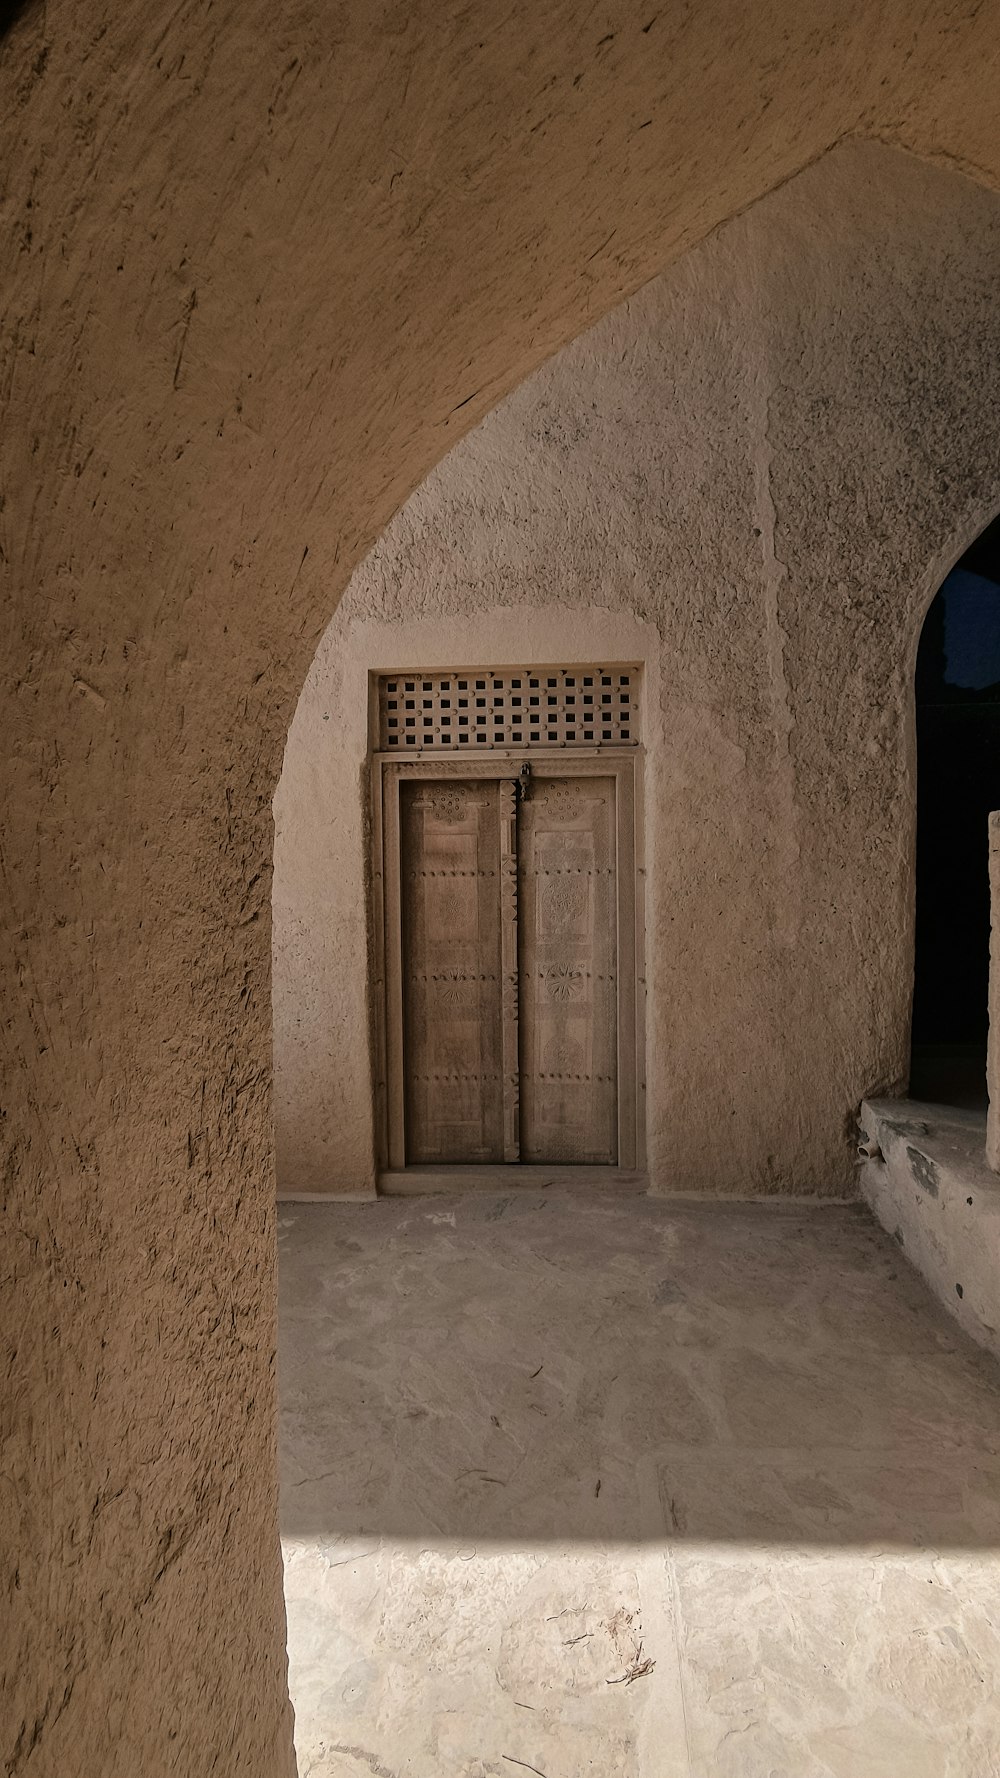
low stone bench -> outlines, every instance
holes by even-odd
[[[1000,1357],[1000,1177],[986,1165],[986,1114],[903,1099],[877,1099],[861,1103],[861,1191],[876,1216],[971,1338]]]

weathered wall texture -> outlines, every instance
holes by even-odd
[[[274,1778],[291,1767],[274,1486],[274,1224],[270,1113],[270,807],[289,721],[312,655],[355,563],[434,462],[529,371],[722,221],[850,133],[876,136],[1000,185],[998,0],[770,0],[583,12],[577,0],[515,0],[499,9],[443,0],[394,2],[50,0],[32,7],[4,44],[0,81],[0,203],[4,222],[2,560],[8,593],[4,658],[3,1027],[6,1052],[3,1469],[2,1753],[15,1775]],[[868,498],[868,380],[896,376],[898,401],[887,423],[910,439],[914,466],[904,517],[965,502],[936,469],[953,451],[954,409],[935,440],[937,390],[968,371],[969,336],[946,337],[930,392],[910,372],[912,289],[872,320],[868,357],[844,392],[809,379],[829,308],[805,311],[794,379],[771,402],[771,439],[802,438],[800,404],[814,403],[812,437],[838,431],[858,520],[849,575],[828,578],[823,543],[826,496],[807,451],[782,466],[812,524],[789,543],[788,585],[832,609],[854,597],[854,570],[880,574],[887,600],[901,583],[898,512]],[[796,782],[849,812],[857,781],[816,740]],[[833,824],[814,870],[833,899],[846,869]],[[674,768],[694,796],[709,753],[695,745]],[[725,757],[727,739],[713,718],[705,742]],[[823,697],[852,696],[836,675]]]
[[[372,1187],[371,1070],[365,1041],[366,669],[562,659],[646,660],[649,1162],[653,1190],[841,1193],[854,1190],[855,1117],[861,1097],[902,1084],[908,1065],[911,972],[912,661],[923,612],[944,567],[1000,500],[1000,321],[1000,205],[982,190],[870,145],[845,145],[722,230],[536,373],[449,453],[402,509],[354,576],[320,646],[293,721],[275,806],[274,1061],[279,1191],[365,1191]]]

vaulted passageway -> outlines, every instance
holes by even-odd
[[[3,1133],[9,1217],[4,1451],[18,1522],[4,1617],[4,1755],[25,1774],[285,1774],[291,1763],[276,1533],[273,1196],[268,912],[271,800],[294,699],[354,565],[446,447],[553,352],[720,223],[852,133],[878,138],[999,187],[995,5],[887,6],[735,5],[589,17],[560,0],[517,4],[485,28],[477,8],[241,5],[60,4],[30,5],[2,48],[0,142],[6,216],[3,565],[12,587],[5,675],[4,1018],[12,1061]],[[879,560],[887,489],[871,485],[867,394],[894,362],[883,426],[928,525],[954,555],[990,463],[939,487],[924,460],[926,409],[954,412],[930,455],[956,469],[979,374],[983,289],[974,279],[941,337],[930,381],[907,351],[910,288],[882,319],[845,409],[835,389],[804,390],[819,437],[834,424],[871,500],[854,511],[857,559]],[[801,553],[773,550],[779,486],[756,455],[769,590],[768,654],[781,715],[782,574],[803,607],[854,596],[806,527]],[[816,516],[827,508],[785,383],[767,407],[772,438],[793,437],[784,472]],[[702,660],[699,725],[676,768],[696,801],[702,759],[736,765]],[[906,612],[921,567],[904,593],[895,559],[883,581]],[[707,1042],[693,1058],[693,1104],[712,1064]],[[765,1169],[771,1118],[748,1127]],[[960,414],[938,400],[937,378],[959,389]],[[795,921],[776,921],[777,944],[792,946]],[[723,582],[736,606],[746,591],[741,575]],[[839,894],[839,856],[821,872]],[[802,336],[823,335],[822,304]],[[852,787],[832,774],[841,811]]]

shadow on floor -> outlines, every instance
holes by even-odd
[[[958,1548],[1000,1547],[1000,1370],[967,1340],[863,1208],[671,1203],[665,1200],[514,1192],[359,1204],[279,1205],[282,1533],[287,1536],[618,1543],[668,1538],[760,1543]]]

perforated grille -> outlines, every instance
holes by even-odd
[[[386,676],[378,681],[379,749],[384,751],[437,752],[497,748],[634,746],[639,742],[639,672],[633,667],[577,667],[519,668]]]

